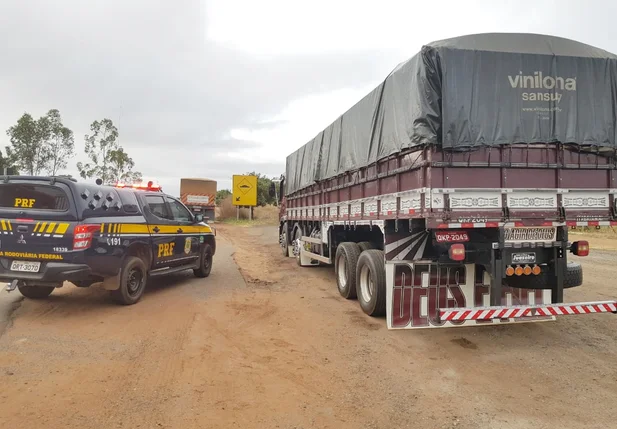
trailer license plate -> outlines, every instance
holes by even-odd
[[[40,268],[40,262],[26,261],[13,261],[11,265],[11,271],[28,272],[38,272]]]
[[[536,253],[532,252],[526,252],[524,253],[513,253],[512,256],[512,264],[526,264],[535,263],[536,261]]]
[[[516,228],[505,228],[505,242],[550,242],[555,240],[556,236],[556,227],[520,227]]]
[[[452,232],[439,231],[435,232],[436,242],[465,242],[469,241],[469,237],[467,231],[456,231]]]

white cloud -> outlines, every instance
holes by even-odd
[[[256,163],[273,162],[284,163],[287,155],[306,143],[320,131],[329,125],[339,116],[353,105],[374,87],[376,84],[359,89],[343,89],[336,91],[307,97],[293,101],[278,115],[271,120],[276,124],[283,122],[283,124],[270,127],[262,127],[258,129],[231,129],[230,138],[257,142],[261,146],[248,150],[232,150],[224,156],[233,159],[239,159]]]
[[[468,33],[520,30],[534,23],[534,8],[542,8],[543,1],[520,1],[510,5],[492,0],[469,0],[464,2],[453,0],[442,0],[438,4],[422,3],[406,0],[382,0],[378,5],[372,0],[315,0],[303,4],[287,0],[265,0],[257,1],[235,0],[209,0],[207,4],[207,37],[211,40],[236,48],[257,56],[265,56],[291,54],[322,54],[329,52],[391,51],[400,53],[403,57],[413,55],[423,43]],[[517,13],[526,14],[526,21],[503,20]],[[544,2],[544,7],[555,8],[554,1]]]

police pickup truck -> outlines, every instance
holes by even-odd
[[[56,289],[68,281],[81,288],[97,284],[110,291],[112,299],[121,304],[129,305],[138,302],[142,296],[149,278],[191,269],[196,277],[207,277],[210,273],[216,248],[215,231],[203,221],[202,215],[194,215],[177,199],[166,194],[151,181],[144,186],[103,185],[99,178],[95,184],[79,182],[71,178],[54,177],[0,176],[0,281],[7,283],[7,291],[17,289],[28,299],[45,299]]]

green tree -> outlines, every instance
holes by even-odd
[[[39,120],[42,122],[42,128],[47,147],[50,149],[50,156],[48,170],[52,176],[55,176],[59,170],[67,167],[67,160],[74,156],[74,135],[72,131],[62,123],[60,112],[56,108],[48,111],[47,115]]]
[[[276,197],[270,197],[269,191],[272,180],[265,176],[260,173],[250,172],[245,174],[247,175],[257,176],[257,206],[264,206],[270,204],[276,204]]]
[[[131,171],[134,167],[134,162],[117,142],[119,133],[112,120],[106,118],[100,121],[95,121],[90,125],[91,134],[85,136],[85,153],[90,158],[91,162],[84,164],[80,162],[76,164],[82,178],[86,179],[94,177],[100,178],[105,183],[110,183],[121,180],[131,181],[141,179],[141,173]]]
[[[38,175],[47,170],[52,156],[50,147],[47,145],[46,134],[48,130],[47,121],[42,118],[39,120],[35,120],[30,113],[24,113],[18,120],[16,125],[10,127],[7,131],[11,145],[6,147],[7,156],[11,163],[24,172],[29,175]]]
[[[73,132],[62,123],[61,115],[57,109],[50,109],[46,115],[36,120],[27,112],[18,119],[17,124],[7,130],[12,145],[6,148],[7,154],[11,162],[30,175],[38,175],[44,172],[51,175],[56,175],[60,169],[67,167],[67,159],[74,155],[74,143]]]
[[[226,189],[221,189],[223,190],[218,190],[216,194],[215,201],[216,205],[220,205],[223,200],[233,194],[232,193],[230,190]]]
[[[3,175],[5,167],[7,170],[7,174],[10,175],[17,175],[18,173],[17,169],[12,164],[9,159],[3,156],[2,151],[0,151],[0,174]]]
[[[135,165],[133,160],[126,153],[122,147],[109,152],[109,176],[111,181],[116,182],[122,182],[131,183],[141,181],[143,175],[139,172],[132,171]]]

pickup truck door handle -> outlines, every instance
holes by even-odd
[[[177,233],[182,233],[183,231],[180,227],[177,231]]]
[[[20,225],[17,227],[17,231],[21,233],[26,233],[28,231],[28,227],[24,225]]]
[[[157,233],[161,230],[156,226],[153,228],[153,230],[156,234]]]

